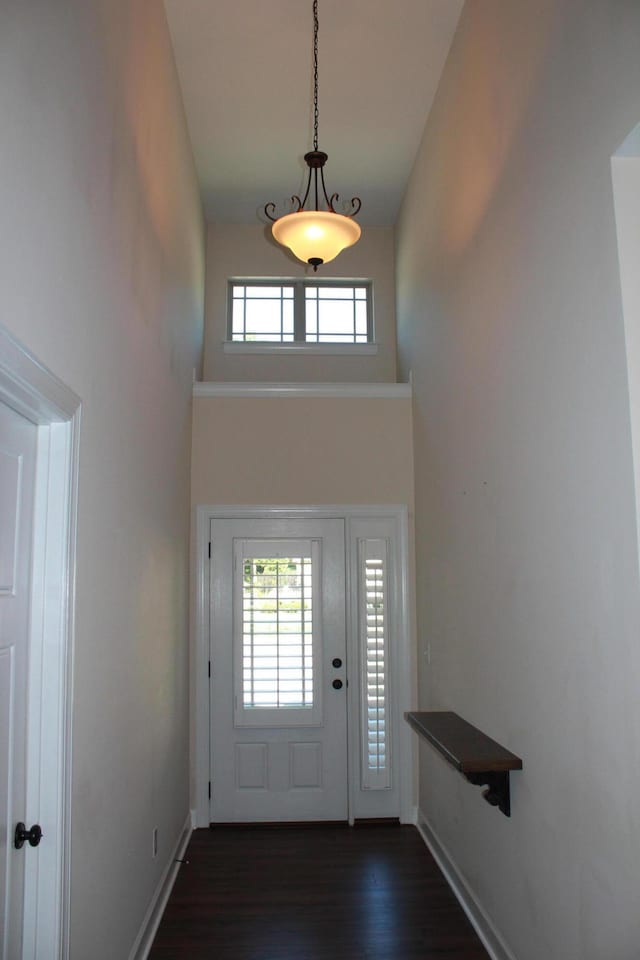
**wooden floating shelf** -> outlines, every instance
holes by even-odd
[[[406,712],[405,718],[412,728],[440,752],[444,758],[465,776],[468,781],[476,785],[487,785],[483,795],[488,803],[499,808],[506,816],[510,816],[510,797],[509,774],[510,770],[523,770],[522,760],[455,713],[448,711],[429,711],[425,712]]]

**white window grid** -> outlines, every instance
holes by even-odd
[[[368,280],[340,279],[331,280],[231,278],[228,283],[228,341],[238,343],[322,344],[357,345],[374,343],[372,283]]]

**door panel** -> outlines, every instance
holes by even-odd
[[[343,520],[277,520],[214,520],[211,529],[211,673],[210,696],[212,790],[210,816],[212,822],[255,821],[342,820],[347,818],[347,751],[344,526]]]
[[[31,552],[37,427],[4,405],[0,403],[0,907],[2,921],[0,943],[2,960],[12,960],[21,956],[24,888],[24,865],[27,852],[37,855],[30,847],[14,850],[13,837],[16,822],[25,819],[26,785],[27,664],[31,571]]]

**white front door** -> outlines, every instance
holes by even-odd
[[[16,822],[26,820],[27,669],[31,576],[31,560],[37,427],[0,402],[0,908],[2,915],[0,946],[2,960],[17,960],[22,954],[25,856],[38,856],[28,843],[18,851],[13,844]]]
[[[340,519],[294,520],[243,520],[219,519],[211,522],[211,653],[210,716],[211,822],[347,820],[348,812],[344,524]]]

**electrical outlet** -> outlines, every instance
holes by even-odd
[[[152,857],[155,859],[158,853],[158,828],[154,826],[152,833]]]

